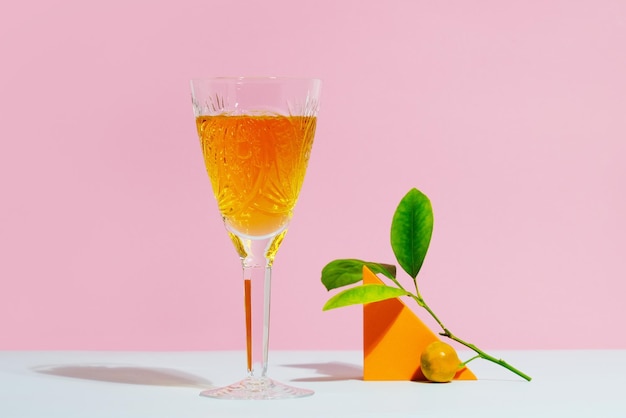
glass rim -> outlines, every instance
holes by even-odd
[[[317,77],[286,76],[207,76],[205,77],[193,77],[189,80],[193,83],[195,82],[210,81],[230,81],[228,82],[247,81],[269,82],[288,81],[298,81],[302,82],[306,81],[319,82],[323,81]]]

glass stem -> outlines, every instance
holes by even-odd
[[[230,237],[240,257],[243,269],[246,336],[247,373],[250,378],[265,378],[267,374],[270,325],[270,308],[272,267],[275,255],[287,231],[286,227],[274,235],[254,239],[240,235],[229,229]]]
[[[272,268],[268,260],[263,259],[265,265],[260,265],[258,257],[255,262],[251,262],[253,257],[249,257],[243,260],[244,295],[245,303],[246,343],[247,371],[249,377],[258,378],[265,378],[267,373],[270,321],[271,278]]]

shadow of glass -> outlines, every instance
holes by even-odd
[[[317,363],[297,364],[283,365],[287,367],[310,369],[323,376],[319,376],[307,378],[299,378],[291,379],[291,381],[298,382],[324,382],[350,380],[363,380],[363,372],[362,367],[352,364],[337,362],[328,362],[326,363]]]
[[[211,382],[198,376],[172,369],[159,368],[136,367],[113,365],[54,365],[52,366],[38,366],[31,369],[35,372],[48,375],[98,381],[129,384],[162,386],[185,387],[208,389],[212,387]]]

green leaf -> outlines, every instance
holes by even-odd
[[[392,265],[368,262],[356,259],[338,259],[329,263],[322,269],[321,280],[327,290],[329,290],[356,283],[362,280],[362,271],[364,264],[375,274],[380,273],[390,278],[394,278],[396,273],[396,267]]]
[[[324,311],[351,305],[375,302],[407,295],[407,292],[398,288],[379,284],[366,284],[347,289],[337,294],[327,301],[323,308]]]
[[[428,249],[432,235],[434,218],[431,203],[427,196],[418,190],[413,188],[405,195],[399,204],[393,217],[391,229],[391,246],[399,264],[413,279],[415,279],[422,265]]]

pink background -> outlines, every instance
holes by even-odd
[[[320,311],[329,295],[320,283],[320,270],[331,259],[352,257],[394,263],[388,237],[391,217],[399,200],[412,186],[423,190],[433,201],[436,223],[431,248],[419,278],[424,297],[452,331],[486,349],[626,348],[624,293],[626,289],[626,1],[331,1],[301,2],[290,0],[236,1],[38,1],[4,2],[0,9],[0,349],[123,349],[192,350],[243,348],[242,286],[237,256],[225,235],[204,169],[194,128],[188,79],[216,75],[270,75],[315,76],[323,80],[322,107],[313,155],[292,227],[276,260],[273,302],[272,349],[358,349],[361,345],[361,308]]]

